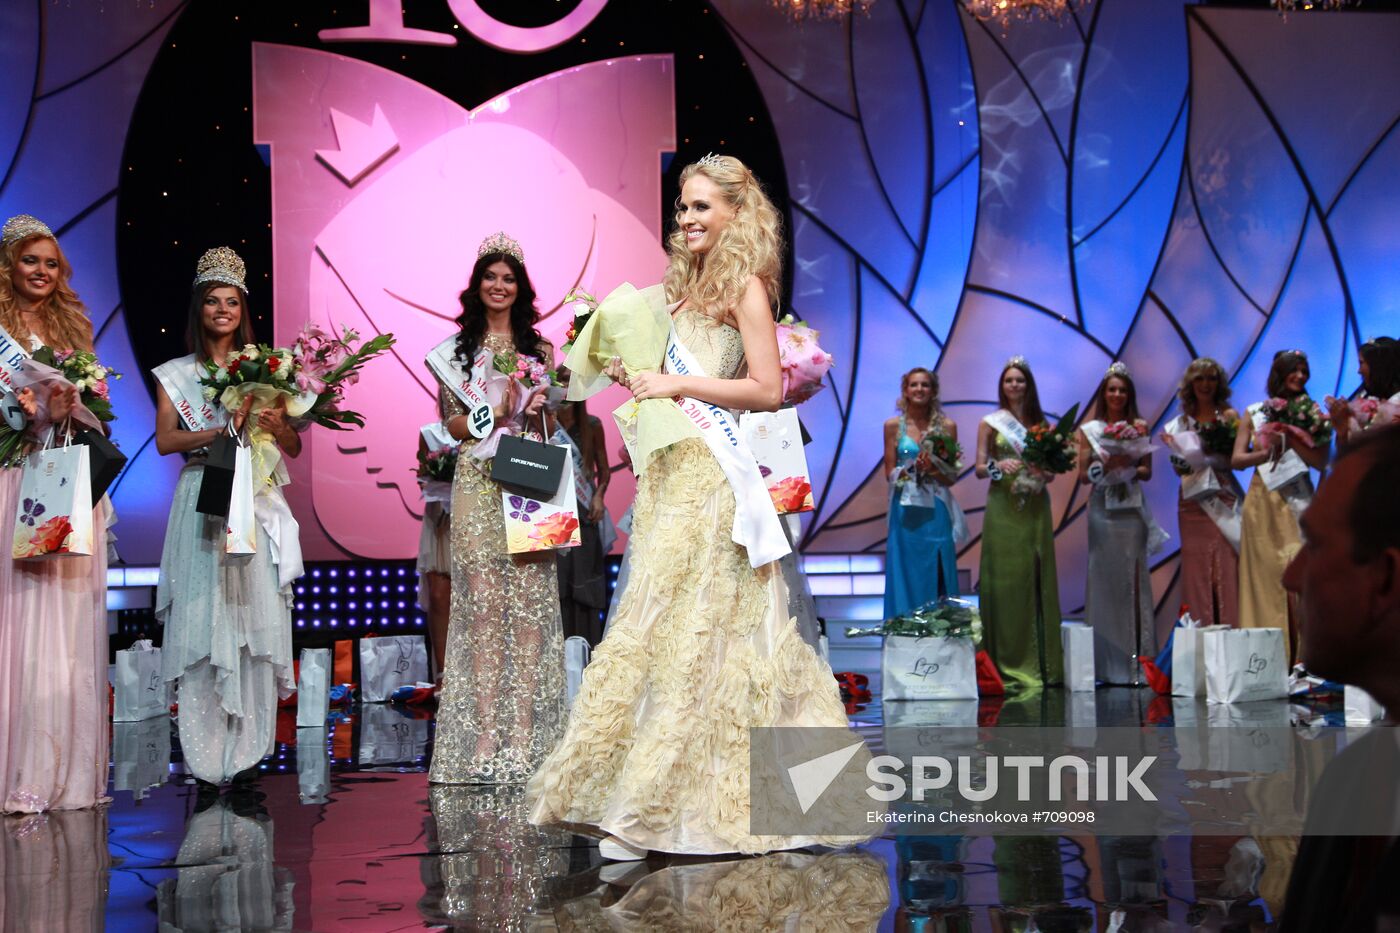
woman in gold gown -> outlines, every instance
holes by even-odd
[[[752,835],[750,831],[750,728],[770,726],[846,727],[847,722],[830,669],[801,637],[787,611],[788,597],[777,559],[753,568],[747,549],[733,542],[737,494],[705,440],[689,438],[663,449],[638,475],[629,581],[615,617],[584,675],[564,737],[526,788],[532,822],[586,824],[612,835],[599,846],[606,858],[638,858],[646,850],[685,853],[763,852],[823,841],[809,836]],[[643,372],[627,377],[616,364],[609,371],[639,399],[685,397],[732,410],[776,410],[781,398],[781,382],[773,312],[780,280],[779,216],[752,173],[734,157],[709,156],[683,169],[665,284],[666,300],[673,302],[674,334],[695,359],[689,374]]]
[[[559,736],[564,716],[563,644],[554,552],[508,555],[500,486],[490,479],[490,462],[472,456],[478,442],[470,433],[466,403],[436,369],[443,424],[462,445],[454,480],[451,513],[451,607],[430,782],[450,784],[509,784],[527,781]],[[483,242],[467,288],[460,296],[462,311],[454,361],[466,377],[475,363],[490,368],[489,353],[515,352],[552,363],[552,346],[534,329],[538,316],[520,245],[502,233]],[[492,411],[496,423],[512,433],[522,433],[543,408],[544,396],[537,396],[512,420],[515,398],[509,395]]]

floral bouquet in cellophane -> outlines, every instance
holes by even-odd
[[[56,351],[44,345],[20,364],[15,390],[32,389],[36,402],[46,413],[48,389],[70,383],[78,391],[81,410],[75,409],[71,418],[95,430],[116,419],[110,400],[109,380],[119,380],[121,374],[101,364],[92,351]],[[16,462],[28,439],[25,430],[16,431],[0,421],[0,466]]]
[[[941,597],[908,613],[885,621],[881,626],[866,628],[851,627],[846,629],[846,637],[905,636],[918,638],[933,637],[949,638],[968,637],[976,644],[982,643],[983,623],[978,608],[970,602],[954,597]]]
[[[563,362],[572,374],[567,396],[570,401],[584,400],[613,384],[604,371],[613,357],[619,358],[627,374],[662,370],[671,323],[662,286],[658,285],[640,290],[624,282],[586,314]],[[659,451],[683,439],[701,436],[673,399],[650,399],[641,402],[629,400],[612,412],[639,477]]]
[[[450,503],[452,487],[459,458],[458,448],[454,446],[446,446],[440,448],[418,452],[416,474],[425,502]]]
[[[1360,430],[1367,430],[1371,428],[1394,423],[1400,423],[1400,403],[1368,396],[1347,401],[1355,425]],[[1325,402],[1329,408],[1343,401],[1327,395]]]
[[[911,482],[923,485],[931,483],[936,472],[951,480],[956,479],[963,468],[961,445],[950,435],[931,429],[924,434],[919,444],[919,455],[906,469],[901,470],[895,481],[896,488],[901,488]]]
[[[1301,394],[1289,400],[1277,397],[1268,399],[1263,405],[1264,423],[1257,431],[1256,446],[1266,446],[1275,443],[1275,438],[1291,437],[1310,448],[1325,446],[1330,442],[1332,426],[1328,415],[1307,394]]]
[[[1128,481],[1136,475],[1136,463],[1155,449],[1151,439],[1150,429],[1145,421],[1140,418],[1130,421],[1121,421],[1107,424],[1100,435],[1099,442],[1104,457],[1124,457],[1131,461],[1132,465],[1109,473],[1107,478],[1110,483]]]
[[[787,314],[776,324],[776,335],[780,353],[783,399],[783,403],[797,405],[809,399],[824,387],[823,380],[833,364],[833,357],[817,344],[819,333],[804,322],[796,321]]]
[[[1015,472],[1011,487],[1016,496],[1018,507],[1023,507],[1032,495],[1037,495],[1045,489],[1048,478],[1070,472],[1077,464],[1071,441],[1080,406],[1076,403],[1053,427],[1044,423],[1030,426],[1027,430],[1021,460],[1023,467]]]

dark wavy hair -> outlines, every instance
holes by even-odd
[[[1025,378],[1027,384],[1024,399],[1024,415],[1027,426],[1038,424],[1046,421],[1038,394],[1036,383],[1028,365],[1021,365],[1017,363],[1007,363],[999,375],[997,391],[999,407],[1010,411],[1011,407],[1003,387],[1004,378],[1007,372],[1014,368],[1021,372]]]
[[[1388,399],[1400,391],[1400,343],[1389,337],[1379,337],[1368,341],[1360,347],[1359,354],[1368,364],[1370,376],[1364,389],[1370,395],[1377,398]]]
[[[188,349],[194,353],[199,362],[208,360],[202,308],[206,297],[215,290],[221,288],[234,288],[240,301],[240,323],[234,337],[234,348],[239,349],[256,341],[247,293],[244,289],[217,281],[210,281],[197,286],[192,291],[185,340]]]
[[[1275,353],[1267,380],[1266,389],[1270,398],[1284,397],[1287,377],[1293,373],[1300,365],[1307,367],[1310,375],[1310,365],[1306,354],[1300,350],[1286,350]]]
[[[467,287],[458,297],[463,311],[456,319],[459,330],[456,352],[456,358],[469,366],[483,342],[487,325],[485,309],[480,297],[481,282],[488,267],[498,262],[504,262],[516,277],[517,295],[510,311],[512,337],[516,352],[542,359],[548,366],[552,361],[552,348],[535,327],[541,318],[535,305],[536,295],[523,262],[510,255],[498,252],[482,255],[475,263]]]
[[[1107,420],[1106,390],[1110,379],[1117,379],[1125,383],[1128,397],[1125,412],[1125,418],[1129,421],[1135,421],[1141,418],[1137,403],[1135,384],[1130,375],[1124,373],[1108,372],[1102,379],[1092,398],[1090,410],[1094,419]]]

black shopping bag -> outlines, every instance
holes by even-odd
[[[558,492],[568,452],[565,448],[546,444],[512,435],[501,436],[492,467],[492,479],[503,486],[528,494],[533,498],[550,498]]]
[[[206,461],[196,506],[197,511],[204,514],[227,517],[229,511],[232,494],[237,450],[239,446],[237,439],[229,433],[220,434],[211,444]]]
[[[101,498],[120,473],[127,462],[127,458],[106,435],[99,431],[87,429],[76,432],[75,441],[89,447],[90,476],[92,497],[95,502]]]

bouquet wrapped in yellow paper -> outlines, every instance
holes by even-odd
[[[619,358],[628,376],[645,371],[661,370],[672,323],[661,285],[640,290],[625,282],[587,312],[587,321],[576,336],[563,364],[572,372],[567,399],[574,401],[586,399],[612,384],[604,371],[613,357]],[[612,412],[638,475],[642,474],[658,452],[680,440],[702,436],[673,399],[650,399],[641,402],[629,400]]]

